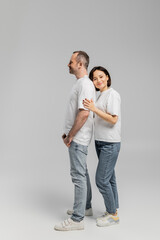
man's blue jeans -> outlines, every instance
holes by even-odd
[[[107,213],[116,213],[116,209],[119,208],[118,197],[117,186],[116,181],[115,170],[114,170],[117,160],[120,149],[120,142],[114,143],[105,142],[101,141],[95,141],[95,144],[98,157],[99,161],[96,173],[96,184],[100,192],[103,196],[106,209]]]
[[[70,167],[70,172],[74,186],[74,200],[73,213],[71,217],[72,220],[75,221],[79,222],[83,220],[85,213],[85,209],[89,209],[91,206],[91,200],[92,196],[90,180],[89,178],[86,161],[88,152],[88,147],[77,143],[73,141],[72,140],[71,145],[69,148],[70,163],[71,169]]]

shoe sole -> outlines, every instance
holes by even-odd
[[[54,230],[59,231],[69,231],[80,230],[84,230],[84,226],[83,228],[73,229],[62,229],[54,228]]]
[[[98,222],[96,225],[99,227],[106,227],[119,224],[119,221],[115,222],[114,222],[107,224],[109,223],[102,225],[98,225]]]

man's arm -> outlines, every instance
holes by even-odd
[[[79,110],[74,123],[68,135],[63,139],[65,144],[66,144],[67,147],[69,147],[71,143],[73,138],[82,127],[85,123],[89,115],[89,111],[83,109],[79,109]]]

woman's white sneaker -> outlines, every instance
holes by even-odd
[[[70,218],[57,225],[55,225],[54,229],[58,231],[64,231],[79,230],[83,230],[84,228],[84,220],[83,220],[80,222],[76,222],[74,221]]]
[[[111,214],[107,214],[97,219],[97,226],[102,227],[108,226],[112,225],[120,223],[119,222],[119,218],[118,214],[115,216]]]
[[[106,211],[104,214],[96,219],[96,222],[100,220],[102,220],[110,214]]]

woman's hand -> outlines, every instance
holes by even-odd
[[[96,108],[92,99],[90,100],[89,100],[85,98],[83,101],[83,106],[87,109],[91,110],[93,113],[96,109]]]

